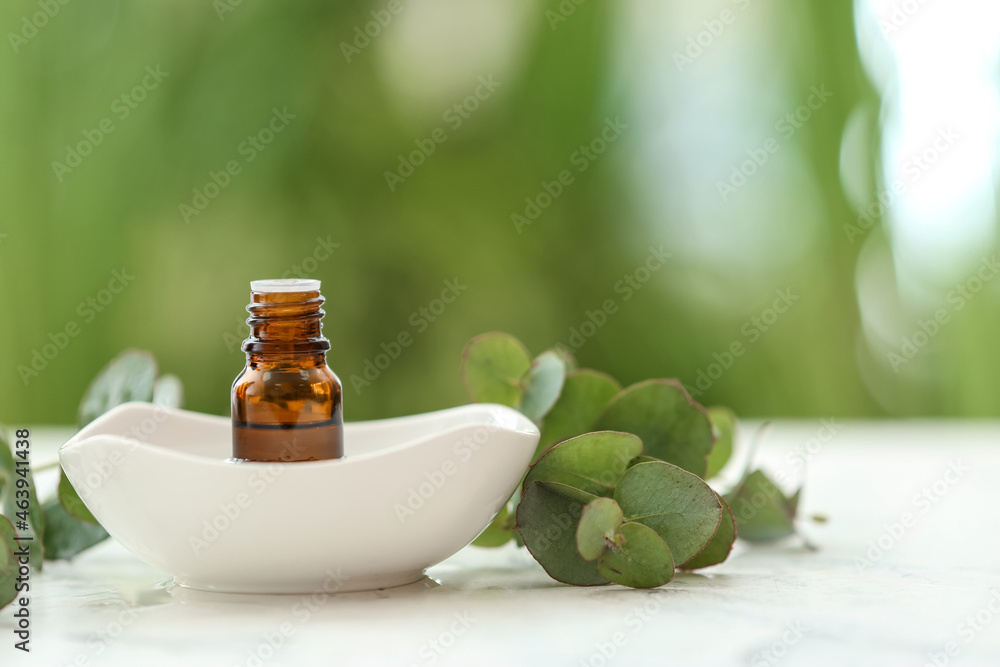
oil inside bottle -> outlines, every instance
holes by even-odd
[[[247,365],[233,383],[232,394],[233,458],[239,461],[285,462],[335,459],[344,456],[343,436],[342,387],[339,380],[326,364],[326,353],[331,343],[322,335],[321,326],[323,297],[319,293],[319,280],[258,280],[251,283],[251,303],[247,307],[251,332],[242,348],[247,354]]]
[[[255,424],[244,422],[233,422],[234,442],[239,444],[234,448],[234,459],[257,461],[279,461],[284,462],[334,459],[343,457],[343,446],[342,425],[333,420],[312,424]]]

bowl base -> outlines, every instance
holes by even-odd
[[[239,581],[220,583],[208,583],[186,578],[174,577],[174,583],[184,588],[208,592],[246,594],[310,595],[322,593],[331,594],[374,590],[402,586],[415,583],[426,577],[423,570],[404,573],[391,573],[368,576],[328,578],[324,580],[312,582],[281,582]]]

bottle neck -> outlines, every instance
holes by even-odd
[[[302,366],[325,365],[325,353],[332,346],[322,333],[321,321],[325,313],[321,308],[325,300],[318,291],[305,292],[252,292],[251,302],[247,307],[250,316],[246,321],[250,328],[250,334],[241,347],[247,354],[248,366],[254,367],[281,364],[292,362]]]

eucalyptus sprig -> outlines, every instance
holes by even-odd
[[[614,378],[597,370],[577,368],[573,355],[562,349],[547,350],[533,359],[523,344],[510,334],[493,332],[472,339],[463,352],[462,375],[472,401],[500,403],[519,410],[539,426],[541,434],[534,460],[514,497],[473,544],[496,547],[513,540],[523,544],[552,578],[575,585],[598,585],[612,582],[641,589],[669,583],[676,569],[691,570],[719,564],[729,556],[738,532],[758,542],[792,535],[798,494],[788,500],[761,470],[749,471],[728,496],[719,495],[704,480],[717,475],[732,455],[736,417],[727,407],[702,408],[677,379],[651,379],[623,388]],[[731,511],[731,503],[754,502],[764,486],[768,494],[765,509],[742,514]]]
[[[15,535],[31,535],[31,566],[41,571],[45,560],[69,559],[106,539],[109,535],[97,522],[61,469],[56,495],[43,503],[39,499],[33,480],[33,473],[39,470],[38,466],[16,466],[15,457],[22,454],[20,449],[16,455],[5,430],[0,427],[0,609],[15,598],[15,582],[19,566],[12,554],[16,549]],[[157,365],[152,353],[136,350],[125,350],[109,362],[92,381],[84,395],[79,408],[78,421],[81,428],[112,408],[128,401],[145,401],[171,407],[180,407],[183,394],[179,379],[172,375],[157,376]],[[19,512],[18,499],[24,500],[26,495],[28,503],[25,517]],[[15,530],[16,525],[28,526],[23,530]]]
[[[462,374],[472,400],[499,403],[518,409],[540,426],[541,436],[533,463],[512,499],[473,544],[494,547],[513,541],[525,546],[554,579],[576,585],[598,585],[612,582],[639,588],[654,587],[669,582],[676,569],[693,570],[721,563],[729,556],[736,536],[763,543],[792,535],[801,489],[788,498],[761,470],[748,470],[727,495],[719,496],[703,480],[716,476],[731,456],[736,427],[735,414],[723,407],[700,407],[677,380],[652,379],[625,388],[604,372],[578,368],[572,354],[560,349],[549,350],[532,359],[522,343],[509,334],[489,333],[472,339],[463,352]],[[16,529],[8,517],[18,518],[17,487],[31,490],[26,522],[45,560],[68,559],[108,538],[61,470],[57,496],[40,504],[30,469],[17,465],[8,435],[0,429],[0,609],[14,598],[18,565],[14,557]],[[126,350],[109,362],[89,386],[79,406],[80,428],[112,408],[127,401],[145,401],[173,407],[182,405],[182,387],[175,375],[157,376],[156,361],[148,351]],[[41,570],[43,561],[34,558],[31,565]]]

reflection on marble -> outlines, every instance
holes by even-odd
[[[830,517],[825,525],[805,521],[801,529],[818,549],[809,551],[798,539],[764,548],[740,544],[727,564],[698,573],[685,573],[663,588],[642,592],[613,586],[574,589],[551,581],[524,550],[468,548],[428,571],[426,579],[401,588],[323,596],[218,594],[181,588],[110,541],[68,563],[51,563],[32,579],[32,652],[29,657],[12,649],[10,609],[0,612],[0,665],[315,665],[695,665],[922,666],[943,655],[954,665],[1000,665],[1000,589],[1000,532],[991,528],[993,511],[1000,503],[1000,424],[953,422],[845,424],[833,439],[810,453],[800,448],[821,428],[819,422],[776,423],[758,457],[773,472],[795,479],[807,469],[803,516],[818,512]],[[36,443],[36,461],[55,449],[59,437]],[[896,526],[906,514],[913,518],[901,533]]]

